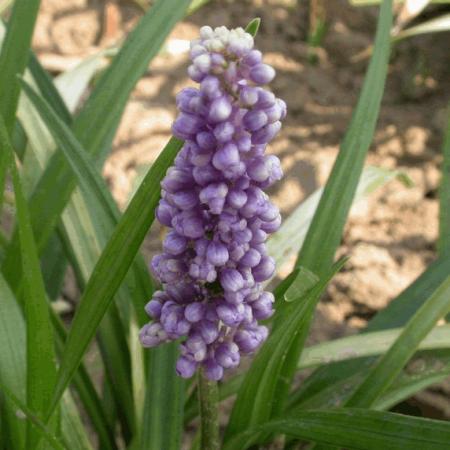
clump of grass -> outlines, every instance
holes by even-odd
[[[106,68],[92,85],[91,93],[75,116],[68,106],[77,103],[87,84],[79,90],[62,89],[62,94],[29,48],[39,6],[39,0],[14,1],[0,53],[0,185],[3,201],[6,180],[11,179],[15,197],[7,197],[15,213],[15,227],[11,235],[1,233],[0,310],[0,447],[15,450],[47,448],[91,450],[179,449],[189,423],[200,415],[200,434],[193,442],[192,448],[235,450],[270,444],[292,448],[305,442],[326,446],[365,449],[448,449],[450,426],[447,422],[395,414],[388,409],[450,374],[448,326],[435,327],[450,309],[449,206],[448,135],[445,141],[441,192],[439,256],[418,279],[379,313],[362,333],[346,341],[332,341],[304,349],[316,304],[334,275],[347,260],[334,261],[352,202],[393,178],[405,175],[378,168],[363,168],[372,139],[384,90],[391,44],[392,2],[385,0],[381,7],[376,37],[363,88],[328,181],[323,188],[308,198],[269,241],[268,249],[279,265],[292,253],[299,254],[293,272],[274,287],[275,314],[266,321],[271,332],[246,371],[235,372],[219,383],[200,377],[199,382],[182,380],[174,371],[179,354],[177,341],[144,352],[139,344],[138,331],[148,320],[144,308],[157,287],[138,251],[154,219],[161,193],[160,182],[183,146],[183,141],[172,137],[147,172],[124,212],[120,212],[98,170],[107,155],[130,93],[171,30],[190,8],[189,0],[159,0],[153,3]],[[71,325],[66,326],[52,306],[61,289],[61,282],[68,267],[72,266],[81,294]],[[94,338],[98,345],[103,374],[103,392],[99,393],[87,367],[86,352]],[[223,430],[219,430],[217,409],[221,401],[233,395],[237,396]],[[419,351],[427,369],[411,375],[404,367]],[[98,75],[90,63],[76,70],[84,70],[84,84]],[[310,367],[317,368],[298,386],[292,382],[298,373]],[[247,28],[257,39],[258,19]],[[31,120],[36,112],[42,121]]]

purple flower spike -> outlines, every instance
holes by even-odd
[[[268,123],[268,117],[265,112],[260,110],[255,109],[250,111],[244,116],[243,123],[247,130],[251,131],[255,131],[261,128]]]
[[[185,309],[184,314],[185,317],[189,322],[194,323],[198,322],[203,319],[203,318],[205,314],[205,305],[199,302],[195,302],[195,303],[188,304]]]
[[[208,115],[208,119],[213,123],[215,123],[227,120],[230,116],[232,108],[230,101],[225,97],[220,97],[211,103]]]
[[[269,280],[275,270],[274,260],[267,255],[265,243],[269,234],[277,230],[281,222],[280,212],[263,191],[283,176],[279,159],[273,155],[266,155],[267,144],[276,136],[286,115],[286,104],[263,86],[273,80],[275,69],[264,63],[261,52],[255,49],[253,37],[240,27],[235,29],[202,27],[199,40],[192,41],[188,74],[200,86],[183,89],[175,98],[179,114],[172,127],[175,136],[186,142],[162,182],[161,199],[155,213],[158,221],[169,229],[163,243],[163,253],[152,257],[151,269],[162,286],[144,308],[153,321],[141,328],[140,339],[143,346],[152,347],[182,338],[176,370],[181,377],[190,378],[200,366],[209,380],[221,380],[225,370],[237,367],[243,354],[254,353],[267,337],[268,329],[257,324],[273,314],[274,295],[263,290],[262,282]]]
[[[275,70],[270,66],[266,64],[256,64],[250,71],[250,76],[251,80],[258,84],[266,84],[270,82],[274,79],[275,75]]]
[[[176,366],[176,370],[178,374],[179,375],[184,378],[189,378],[193,376],[197,367],[198,364],[184,356],[181,356],[178,360]]]
[[[175,136],[181,139],[187,139],[192,136],[196,134],[200,129],[203,124],[203,120],[195,115],[185,113],[181,113],[173,125],[172,130]]]
[[[239,153],[238,149],[236,145],[232,143],[228,143],[221,148],[216,151],[213,157],[213,164],[215,168],[219,170],[223,170],[228,168],[239,163],[240,159],[239,157]]]
[[[215,352],[215,357],[217,362],[224,368],[232,368],[238,366],[240,360],[239,347],[233,342],[227,342],[220,344],[217,348]]]
[[[215,381],[222,379],[223,375],[223,367],[214,360],[211,359],[205,363],[205,373],[208,379]]]
[[[244,284],[244,280],[241,274],[238,270],[232,269],[224,269],[221,274],[220,282],[224,290],[227,291],[236,292],[243,288]]]
[[[211,242],[208,247],[207,252],[207,260],[215,266],[221,266],[225,265],[229,258],[229,253],[227,247],[223,244],[219,242]]]

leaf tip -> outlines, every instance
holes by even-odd
[[[260,26],[261,20],[261,18],[257,17],[253,19],[252,19],[245,28],[245,31],[255,37],[258,32]]]

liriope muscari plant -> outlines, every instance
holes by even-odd
[[[162,197],[156,212],[159,222],[169,229],[163,244],[163,253],[155,256],[151,264],[154,275],[162,284],[162,289],[156,292],[146,308],[153,321],[141,328],[140,340],[145,347],[153,347],[168,341],[184,338],[177,366],[178,374],[189,379],[200,365],[210,380],[221,380],[224,370],[238,366],[241,355],[254,352],[267,337],[268,329],[257,322],[273,315],[274,294],[264,290],[262,283],[273,275],[275,268],[274,260],[267,253],[265,243],[269,234],[277,230],[282,222],[279,211],[263,190],[282,178],[280,162],[276,156],[266,154],[266,146],[276,135],[286,114],[286,104],[265,87],[275,76],[274,69],[263,62],[261,51],[255,50],[253,36],[241,28],[230,30],[223,26],[213,29],[205,25],[200,31],[200,39],[191,42],[190,55],[192,62],[188,69],[189,76],[199,86],[185,88],[176,97],[179,114],[172,127],[174,135],[186,142],[162,182]]]
[[[278,159],[266,153],[267,145],[280,128],[287,107],[267,89],[275,74],[252,44],[259,22],[253,20],[245,30],[204,27],[191,48],[189,74],[194,84],[177,96],[179,115],[173,127],[174,134],[147,173],[124,212],[119,210],[98,170],[109,149],[129,95],[177,21],[206,1],[202,0],[156,0],[105,69],[103,52],[60,77],[57,88],[30,48],[40,0],[16,0],[6,23],[0,23],[0,170],[0,191],[8,184],[2,210],[16,229],[0,234],[0,449],[13,450],[57,449],[62,450],[178,450],[190,444],[193,450],[242,450],[260,445],[276,448],[303,448],[306,441],[340,448],[445,450],[450,440],[449,423],[386,412],[414,393],[449,376],[450,325],[435,326],[448,313],[450,293],[450,217],[447,213],[450,194],[450,125],[445,138],[438,260],[369,323],[365,333],[304,348],[313,310],[331,275],[341,266],[332,264],[352,203],[399,173],[363,165],[375,128],[388,65],[393,2],[384,0],[368,72],[349,128],[325,188],[311,195],[280,227],[280,215],[263,191],[282,176]],[[61,297],[61,283],[68,265],[73,267],[81,294],[68,328],[48,302]],[[168,229],[162,253],[154,258],[152,268],[161,285],[157,293],[139,249],[155,217]],[[299,253],[293,272],[269,293],[263,287],[275,266]],[[102,391],[97,389],[98,371],[91,371],[92,357],[84,358],[94,337],[101,352],[94,351],[96,368],[103,367]],[[224,407],[218,421],[219,400],[236,395],[230,415]],[[233,371],[244,354],[256,353],[247,370]],[[404,366],[417,354],[420,359],[419,371]],[[197,371],[200,376],[193,382],[183,380]],[[192,439],[192,429],[198,429],[199,438]],[[308,377],[302,370],[317,367]]]

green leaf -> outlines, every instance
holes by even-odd
[[[300,250],[323,191],[323,188],[319,188],[299,205],[289,217],[284,220],[279,230],[272,235],[268,241],[267,246],[269,254],[275,259],[276,266],[279,267],[293,255]],[[377,189],[395,178],[403,182],[406,186],[410,186],[411,181],[403,171],[394,171],[372,166],[366,166],[360,178],[353,202],[355,205],[366,198]]]
[[[65,123],[70,123],[72,120],[72,116],[63,99],[58,93],[53,82],[53,80],[45,69],[41,65],[33,52],[31,54],[28,65],[28,67],[32,75],[34,81],[35,81],[40,92],[44,93],[46,97],[51,103],[52,107]],[[78,100],[81,96],[77,96]],[[84,82],[83,78],[81,82]]]
[[[450,258],[438,260],[432,263],[422,275],[396,298],[392,300],[386,308],[378,313],[369,323],[362,333],[384,330],[399,327],[403,327],[420,307],[446,278],[450,272]],[[376,361],[373,357],[331,363],[318,369],[304,381],[295,395],[289,399],[304,402],[312,396],[317,396],[320,392],[324,391],[324,398],[329,398],[333,393],[338,391],[338,385],[342,385],[348,392],[354,390],[362,378],[352,381],[351,377],[356,373],[367,374],[369,370]]]
[[[61,409],[61,429],[63,437],[62,438],[67,448],[71,450],[94,450],[86,434],[84,427],[77,410],[77,406],[69,391],[66,391],[63,396],[62,403],[63,407]]]
[[[91,248],[87,248],[86,244],[79,244],[80,249],[73,247],[73,252],[79,257],[77,261],[73,261],[74,267],[79,267],[80,282],[83,288],[99,255],[104,240],[101,235],[110,236],[119,218],[119,212],[103,180],[97,172],[89,157],[66,125],[59,119],[46,102],[35,93],[26,82],[22,82],[24,91],[39,111],[42,118],[52,133],[60,149],[64,154],[77,177],[85,198],[89,199],[92,223],[94,230],[90,233],[86,233],[86,226],[91,220],[87,217],[79,222],[78,231],[71,229],[70,224],[67,228],[72,237],[76,231],[80,236],[80,242],[88,242],[89,237],[97,236],[97,243]],[[115,394],[119,402],[118,409],[128,429],[133,427],[134,411],[130,387],[129,373],[130,369],[128,348],[123,338],[125,334],[112,310],[103,319],[99,332],[100,346],[106,368],[112,379]],[[140,324],[147,320],[144,311],[144,304],[150,293],[147,286],[140,289],[131,288],[119,294],[118,300],[119,304],[128,302],[130,298],[140,297],[135,305]],[[141,273],[148,277],[148,273],[143,262],[132,264],[136,277],[142,277]],[[77,212],[71,221],[71,226],[75,225],[83,209],[80,198],[76,197],[72,199],[77,207]],[[128,286],[134,285],[135,281],[128,278]]]
[[[14,3],[5,38],[1,48],[0,59],[0,109],[6,128],[10,135],[13,128],[20,90],[16,74],[23,74],[28,61],[31,42],[37,15],[40,4],[40,0],[16,0]]]
[[[103,50],[85,59],[73,68],[59,75],[54,81],[57,91],[64,99],[64,103],[70,112],[74,113],[79,104],[83,94],[85,93],[87,88],[96,75],[105,64],[105,57],[109,54],[109,50]],[[61,118],[57,108],[54,107],[53,103],[50,103],[53,108]],[[32,71],[34,77],[36,80],[36,74]],[[63,120],[67,123],[70,123],[70,121]],[[45,96],[46,100],[48,100],[48,96]]]
[[[140,439],[140,450],[146,450],[178,450],[181,445],[181,438],[183,423],[183,414],[185,381],[176,375],[175,366],[179,354],[178,343],[172,343],[151,350],[147,388],[152,391],[150,395],[146,395],[146,402],[144,410],[142,433]]]
[[[349,127],[343,141],[329,178],[326,184],[299,255],[297,265],[303,265],[320,276],[329,269],[340,241],[348,213],[354,197],[367,152],[373,137],[385,83],[390,49],[390,31],[392,23],[392,0],[385,0],[382,5],[377,30],[374,50],[360,96]]]
[[[0,358],[2,362],[0,366],[0,384],[14,393],[23,404],[26,398],[26,332],[25,323],[19,306],[2,276],[0,274],[0,295],[2,300],[0,304]],[[72,408],[73,401],[70,395],[66,390],[61,410],[62,414],[61,422],[63,438],[69,449],[76,449],[75,436],[78,442],[88,441],[76,409]],[[8,449],[25,449],[25,429],[26,423],[17,411],[17,405],[6,398],[6,409],[3,417],[8,428],[8,433],[11,437],[11,441],[8,445]],[[90,445],[85,445],[79,450],[90,450]],[[66,426],[69,419],[72,426]],[[89,398],[94,398],[91,394]]]
[[[44,439],[50,446],[52,448],[56,450],[67,450],[66,448],[58,439],[32,411],[32,410],[28,408],[26,404],[21,401],[11,390],[4,385],[0,384],[0,390],[4,392],[10,401],[19,409],[15,411],[17,415],[18,414],[24,414],[33,428],[35,434]],[[32,447],[27,446],[27,449]]]
[[[146,233],[154,219],[154,211],[159,200],[160,192],[159,183],[182,145],[182,142],[172,138],[149,171],[121,219],[95,267],[81,299],[68,336],[65,353],[61,361],[57,385],[53,399],[46,415],[50,415],[80,362],[83,355],[109,305],[133,261]]]
[[[315,274],[303,267],[300,267],[297,273],[295,278],[285,292],[284,297],[285,301],[290,302],[301,298],[311,289],[319,282],[319,278]]]
[[[28,210],[14,159],[14,153],[9,140],[3,119],[0,115],[0,141],[4,150],[8,153],[15,195],[17,216],[25,286],[25,292],[24,305],[27,329],[27,406],[39,416],[42,417],[48,406],[55,383],[56,377],[55,355],[53,331],[51,326],[45,289],[36,248],[31,227]],[[27,433],[27,448],[34,449],[36,438],[36,430],[30,426]]]
[[[261,22],[261,20],[259,17],[255,17],[257,18],[252,19],[245,28],[245,31],[250,34],[254,37],[257,35]]]
[[[392,0],[385,0],[381,8],[375,41],[375,47],[364,82],[362,90],[348,130],[345,136],[330,176],[325,186],[307,233],[296,263],[296,267],[303,266],[315,273],[320,278],[328,271],[340,242],[345,222],[355,195],[367,151],[373,136],[382,96],[386,77],[390,46],[389,32],[392,24]],[[300,334],[296,341],[292,343],[289,354],[279,376],[277,391],[278,401],[274,413],[280,413],[289,394],[290,386],[296,370],[294,362],[298,360],[306,337]],[[282,327],[292,312],[294,305],[286,302],[278,307],[275,317],[274,328]],[[304,329],[310,328],[308,323]],[[311,314],[309,320],[313,319]]]
[[[409,37],[417,36],[423,34],[450,31],[450,14],[444,14],[441,16],[437,17],[402,30],[398,33],[392,38],[393,42],[399,41]]]
[[[284,434],[303,440],[332,445],[349,449],[370,450],[390,449],[395,450],[401,449],[416,450],[447,450],[450,437],[450,426],[448,422],[405,416],[398,414],[373,411],[362,409],[344,409],[342,410],[328,410],[306,411],[299,413],[292,417],[277,419],[246,430],[232,439],[224,446],[224,450],[239,450],[248,448],[259,443],[264,443],[267,433]]]
[[[380,410],[386,410],[407,399],[416,393],[447,378],[450,373],[450,356],[442,356],[442,351],[434,350],[419,353],[415,359],[403,371],[396,379],[391,386],[373,405],[373,409]],[[367,367],[360,364],[354,367],[354,371],[347,378],[328,384],[324,381],[324,388],[305,399],[299,396],[297,391],[293,392],[289,399],[288,411],[297,411],[321,408],[330,408],[342,406],[351,395],[355,387],[362,382],[367,373]],[[364,358],[362,361],[371,361]],[[361,359],[356,361],[361,363]]]
[[[212,0],[192,0],[187,11],[186,15],[188,16],[192,14],[203,6],[211,1]]]
[[[83,406],[95,430],[98,435],[101,448],[107,450],[117,450],[114,438],[114,431],[110,428],[108,423],[105,409],[95,389],[83,364],[81,364],[74,376],[73,382]],[[66,331],[59,317],[53,314],[52,318],[56,334],[58,335],[57,346],[58,354],[60,358],[64,351],[66,336]]]
[[[105,237],[111,236],[120,215],[117,207],[102,178],[96,171],[89,157],[66,125],[59,119],[46,102],[35,93],[24,81],[24,90],[30,98],[64,154],[77,177],[87,202],[76,192],[63,216],[63,222],[70,242],[66,242],[67,249],[82,289],[85,284],[106,242]],[[110,308],[101,325],[99,331],[100,348],[114,391],[120,417],[126,430],[134,427],[133,423],[134,412],[140,416],[141,412],[138,408],[134,409],[131,401],[130,358],[125,339],[125,331],[120,328],[120,324]],[[152,288],[147,269],[142,259],[138,258],[133,264],[133,268],[126,281],[117,294],[117,305],[128,305],[130,298],[133,300],[140,326],[148,320],[143,307],[151,294]],[[144,370],[139,363],[133,370]],[[134,352],[133,361],[137,361],[138,352]],[[125,307],[124,320],[129,315]],[[143,399],[136,398],[141,406]],[[139,380],[144,375],[138,375]]]
[[[439,239],[438,246],[440,255],[450,255],[450,207],[449,209],[450,201],[450,114],[449,112],[447,127],[445,133],[443,145],[442,149],[443,155],[442,172],[442,176],[439,194],[440,201],[439,218]]]
[[[19,397],[23,403],[26,399],[26,374],[25,370],[26,360],[25,352],[26,350],[26,342],[25,338],[26,334],[25,326],[20,308],[2,275],[0,273],[0,358],[1,362],[0,367],[0,381],[2,385],[6,386]],[[25,449],[25,423],[16,415],[12,405],[7,404],[5,409],[3,425],[7,425],[8,431],[11,437],[11,445],[13,449],[21,450]],[[11,401],[6,400],[7,403]]]
[[[146,14],[129,36],[108,69],[103,73],[85,104],[74,121],[72,127],[74,134],[86,150],[91,153],[97,163],[102,163],[109,149],[128,97],[137,81],[147,68],[149,63],[174,25],[183,15],[189,3],[189,0],[158,0]],[[67,164],[62,155],[56,153],[52,158],[29,201],[30,215],[39,252],[43,250],[58,221],[61,214],[68,201],[76,183]],[[20,282],[21,274],[18,270],[17,233],[13,238],[2,267],[5,277],[15,292]]]
[[[2,362],[0,366],[0,383],[16,395],[23,404],[26,398],[26,329],[24,320],[19,306],[2,276],[0,274],[0,295],[2,300],[0,304],[0,358]],[[72,408],[73,400],[67,390],[64,395],[61,411],[62,438],[70,449],[78,449],[76,442],[87,442],[87,438],[76,409]],[[25,429],[26,423],[17,411],[17,404],[5,398],[6,408],[4,415],[11,441],[8,445],[8,449],[25,449]],[[79,450],[90,450],[90,446],[86,444]],[[89,398],[94,401],[95,397],[90,391]],[[104,446],[105,450],[112,448]],[[70,427],[68,423],[70,419]]]
[[[270,418],[280,399],[277,396],[277,392],[279,377],[288,356],[292,345],[300,337],[306,337],[309,321],[318,300],[331,278],[341,267],[345,260],[336,264],[328,275],[320,280],[312,289],[301,298],[295,301],[296,307],[281,327],[276,328],[269,336],[267,340],[257,354],[250,368],[245,377],[238,394],[225,435],[226,442],[233,436],[241,432],[250,426],[265,422]]]
[[[406,325],[402,332],[391,347],[388,352],[384,354],[362,383],[358,387],[346,404],[349,406],[359,406],[370,407],[374,403],[376,399],[386,391],[407,362],[413,355],[417,349],[420,343],[428,334],[435,325],[439,319],[446,315],[450,308],[450,275],[441,284],[427,301],[423,304]]]
[[[386,352],[400,335],[403,328],[394,329],[365,333],[346,337],[305,348],[298,364],[298,368],[302,369],[344,360],[376,355],[382,354]],[[417,350],[426,350],[450,348],[450,325],[445,325],[434,328],[424,340],[419,345]]]
[[[416,393],[445,380],[450,374],[450,355],[445,356],[436,351],[431,352],[424,352],[418,355],[417,359],[410,364],[395,381],[391,386],[373,405],[373,409],[380,410],[387,410],[410,397]]]
[[[4,197],[4,192],[7,173],[8,166],[7,161],[7,156],[6,152],[0,152],[0,215],[2,210]]]
[[[51,108],[46,101],[37,94],[26,81],[21,80],[21,84],[24,91],[35,107],[55,140],[59,148],[64,154],[73,171],[77,177],[78,182],[86,197],[94,197],[99,204],[106,217],[110,224],[115,224],[119,216],[118,210],[111,196],[99,174],[96,172],[95,167],[90,155],[86,153],[69,128],[57,115]]]
[[[298,257],[296,267],[304,266],[320,277],[328,271],[340,242],[347,216],[356,193],[366,154],[373,136],[382,96],[386,77],[390,46],[389,32],[392,24],[392,0],[385,0],[381,8],[375,41],[375,47],[364,82],[360,96],[348,130],[343,141],[330,176],[325,186]],[[279,414],[284,407],[296,369],[294,362],[299,359],[306,336],[299,335],[296,342],[292,343],[290,350],[280,374],[277,389],[277,404],[272,414]],[[293,305],[285,303],[280,305],[275,316],[274,329],[283,329],[287,319],[293,312]],[[312,321],[312,313],[307,320]],[[304,328],[309,329],[309,322]]]

